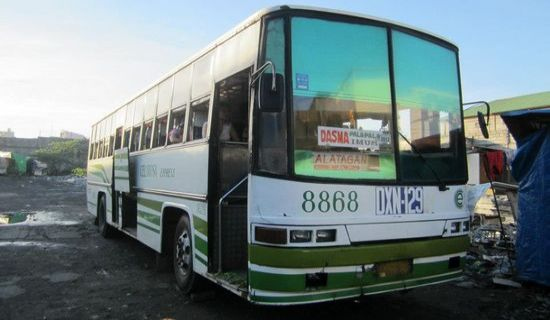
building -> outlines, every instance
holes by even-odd
[[[83,135],[76,133],[64,130],[61,130],[60,134],[60,138],[65,139],[85,139],[87,138]]]
[[[8,128],[7,131],[0,131],[0,137],[13,138],[14,136],[14,131],[11,130],[11,128]]]
[[[506,148],[516,149],[516,143],[499,114],[510,111],[525,110],[550,108],[550,91],[544,92],[491,101],[489,102],[491,109],[491,114],[488,124],[489,140]],[[464,111],[465,138],[473,138],[477,140],[485,140],[482,135],[479,126],[477,118],[477,110],[486,113],[485,106],[474,106]]]

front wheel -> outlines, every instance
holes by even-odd
[[[182,216],[179,220],[174,235],[173,258],[173,266],[176,283],[180,290],[186,294],[193,292],[197,289],[199,280],[197,275],[193,270],[193,250],[190,224],[188,216]]]

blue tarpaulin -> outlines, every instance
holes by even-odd
[[[502,118],[517,142],[517,149],[515,157],[512,163],[512,174],[518,182],[518,223],[516,245],[516,268],[520,279],[550,286],[550,125],[550,110],[527,110],[502,113]]]

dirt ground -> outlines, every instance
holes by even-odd
[[[130,238],[122,235],[113,239],[104,239],[98,235],[91,216],[86,212],[85,184],[83,180],[64,177],[55,178],[41,177],[0,177],[0,213],[30,213],[27,222],[0,225],[0,319],[239,319],[444,319],[550,319],[550,295],[548,289],[532,286],[518,288],[501,287],[467,277],[462,281],[415,289],[410,291],[364,297],[360,299],[293,307],[266,307],[253,305],[220,288],[211,288],[207,299],[192,299],[176,290],[171,273],[159,273],[154,270],[155,252]]]

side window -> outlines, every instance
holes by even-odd
[[[91,148],[92,148],[91,152],[90,159],[96,159],[97,144],[95,141],[93,144],[92,142]]]
[[[133,152],[139,150],[140,142],[140,140],[141,126],[137,126],[133,128],[132,135],[131,143],[130,152]]]
[[[167,125],[168,115],[157,117],[155,130],[153,138],[153,148],[166,145],[165,144],[167,139]]]
[[[122,145],[123,128],[121,127],[116,130],[115,144],[114,146],[115,150],[121,149]]]
[[[140,150],[146,150],[150,148],[151,144],[153,125],[153,121],[149,121],[143,125],[143,135],[141,141],[141,145]]]
[[[260,131],[258,138],[258,154],[256,160],[258,170],[278,174],[286,174],[287,170],[287,113],[286,106],[283,104],[283,110],[277,113],[259,112],[259,119],[258,127]],[[281,17],[268,22],[266,31],[265,50],[265,61],[272,61],[277,72],[284,75],[285,65],[285,42],[284,21]]]
[[[173,110],[171,115],[169,128],[168,140],[168,144],[182,143],[183,139],[184,131],[185,113],[185,109],[180,109],[178,110]]]
[[[107,139],[109,139],[108,146],[107,154],[108,156],[112,156],[113,152],[113,146],[115,138],[115,137],[116,136],[112,135]]]
[[[102,158],[103,157],[104,145],[103,141],[102,139],[99,143],[98,152],[98,158]]]
[[[124,148],[129,147],[130,138],[131,130],[132,129],[127,129],[124,133],[124,137],[122,147]]]
[[[208,112],[209,100],[204,101],[195,105],[191,105],[189,121],[188,140],[189,141],[201,139],[206,137],[208,130]]]

